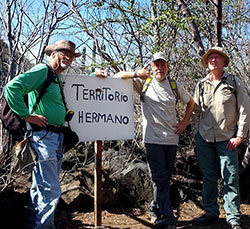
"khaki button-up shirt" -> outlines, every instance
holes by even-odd
[[[212,142],[218,142],[227,140],[234,136],[245,137],[247,133],[249,125],[250,109],[250,103],[248,94],[241,80],[237,77],[224,72],[222,79],[218,84],[214,84],[210,79],[210,73],[196,85],[194,100],[196,105],[194,113],[193,121],[194,135],[198,130],[205,141]]]

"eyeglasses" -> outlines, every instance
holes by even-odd
[[[63,51],[59,51],[58,54],[64,57],[69,57],[67,58],[74,59],[75,57],[75,55],[70,52],[66,50],[61,50]]]

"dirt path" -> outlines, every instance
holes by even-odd
[[[148,213],[143,214],[137,209],[130,209],[132,210],[114,211],[116,212],[106,211],[106,210],[102,212],[102,226],[97,228],[117,229],[121,228],[126,229],[137,229],[154,228],[153,224],[151,223],[150,218]],[[75,212],[74,213],[59,211],[56,215],[56,229],[89,229],[94,228],[94,212],[87,213]],[[180,215],[178,219],[177,228],[187,229],[188,228],[200,229],[201,228],[220,229],[227,228],[225,220],[225,213],[222,207],[219,221],[215,224],[207,227],[201,227],[193,226],[191,222],[194,218],[198,217],[203,214],[202,209],[198,207],[194,203],[190,202],[188,203],[184,203],[180,208]],[[242,226],[246,229],[250,229],[250,205],[243,204],[241,205],[242,217]]]

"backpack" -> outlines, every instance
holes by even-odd
[[[237,87],[235,77],[235,76],[231,74],[226,77],[221,79],[223,80],[221,81],[223,84],[227,84],[228,89],[234,94],[236,99],[236,104],[237,102]],[[202,102],[204,102],[203,93],[204,95],[204,84],[201,80],[199,83],[199,91],[202,98]],[[236,106],[238,106],[237,103]]]
[[[2,122],[2,126],[13,136],[14,140],[19,141],[19,142],[23,140],[25,135],[25,133],[27,130],[26,126],[26,122],[10,108],[4,95],[3,95],[1,99],[2,99],[1,103],[0,118]],[[38,96],[31,112],[32,113],[33,113],[40,101],[46,90],[55,78],[55,74],[51,68],[47,65],[48,69],[48,72],[46,80],[45,80],[42,88]],[[24,98],[27,99],[27,95],[25,95]]]
[[[144,84],[141,92],[140,99],[143,103],[144,101],[144,97],[147,90],[152,80],[152,77],[151,76],[147,78]],[[168,77],[166,78],[168,79],[173,93],[176,98],[176,104],[178,101],[178,96],[177,85],[175,80]]]

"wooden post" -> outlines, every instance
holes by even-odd
[[[101,227],[101,215],[102,211],[101,207],[102,187],[101,181],[102,175],[102,141],[95,141],[95,160],[94,187],[94,216],[95,226],[97,229],[100,225]]]

